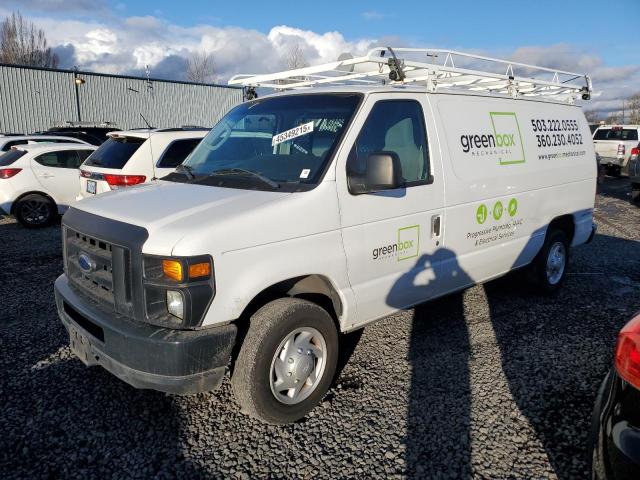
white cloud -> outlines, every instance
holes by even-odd
[[[108,73],[140,74],[148,64],[153,77],[156,65],[163,78],[184,79],[185,62],[178,59],[188,57],[192,52],[205,51],[213,55],[217,82],[225,82],[235,73],[260,73],[276,71],[285,67],[283,55],[291,45],[299,45],[310,64],[335,60],[343,52],[362,54],[379,42],[370,38],[347,39],[340,32],[334,31],[320,33],[284,25],[275,26],[267,33],[239,27],[222,27],[202,24],[186,27],[174,24],[155,16],[128,16],[93,15],[87,20],[76,17],[72,19],[52,18],[47,11],[45,16],[29,17],[46,31],[49,42],[65,55],[65,62],[76,64],[79,68]],[[600,56],[568,44],[548,46],[527,46],[511,50],[476,52],[531,64],[590,74],[598,95],[584,107],[608,112],[621,109],[621,99],[640,90],[640,65],[609,66]],[[75,0],[68,2],[53,1],[74,11],[85,9],[88,0]],[[380,38],[380,43],[409,46],[401,39]],[[363,17],[371,19],[379,18],[383,15],[373,11],[363,13]],[[104,4],[99,0],[95,3],[99,7]],[[32,0],[31,5],[44,3]],[[0,15],[7,12],[0,6]]]
[[[558,44],[559,45],[526,47],[515,50],[510,57],[512,60],[589,75],[592,80],[595,94],[590,101],[581,103],[586,110],[595,110],[604,115],[614,112],[619,113],[622,108],[622,100],[640,91],[640,65],[607,66],[601,57],[570,45]]]
[[[362,17],[366,20],[381,20],[383,19],[387,16],[377,11],[366,11],[362,13]]]
[[[29,11],[38,11],[42,12],[63,13],[67,14],[72,13],[93,13],[106,8],[106,4],[105,0],[3,0],[4,6]]]

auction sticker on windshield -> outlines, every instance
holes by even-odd
[[[314,128],[314,122],[312,121],[289,130],[280,133],[272,137],[272,146],[274,146],[297,137],[305,135],[312,132]]]

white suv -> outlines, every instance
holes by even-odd
[[[43,227],[52,223],[57,214],[62,214],[74,200],[76,192],[80,165],[97,147],[91,145],[78,143],[46,143],[40,144],[14,146],[11,150],[0,157],[0,211],[15,215],[18,221],[26,227]]]
[[[165,176],[174,171],[200,142],[209,130],[205,128],[192,128],[185,127],[169,129],[143,129],[108,133],[109,139],[92,154],[81,167],[80,188],[77,200],[116,189],[142,183]]]
[[[596,152],[601,156],[601,164],[605,166],[607,173],[611,175],[618,176],[622,173],[628,173],[628,165],[631,155],[631,150],[638,145],[640,134],[640,125],[617,125],[615,126],[608,125],[600,126],[594,133],[593,138]]]

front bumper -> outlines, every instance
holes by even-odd
[[[115,313],[106,314],[85,297],[78,294],[71,288],[65,275],[61,275],[55,282],[55,297],[59,317],[69,333],[72,350],[87,366],[100,365],[114,375],[136,388],[152,389],[170,393],[189,394],[212,390],[218,387],[224,375],[235,342],[237,327],[232,324],[199,330],[174,330],[137,322]]]
[[[613,368],[604,380],[597,397],[593,413],[591,445],[592,470],[595,478],[601,479],[630,480],[640,478],[640,428],[636,426],[640,424],[640,392],[619,377]]]

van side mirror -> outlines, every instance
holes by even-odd
[[[363,194],[395,189],[402,187],[404,183],[400,161],[398,155],[393,152],[375,152],[367,155],[364,175],[350,171],[348,175],[349,189],[352,194]]]

